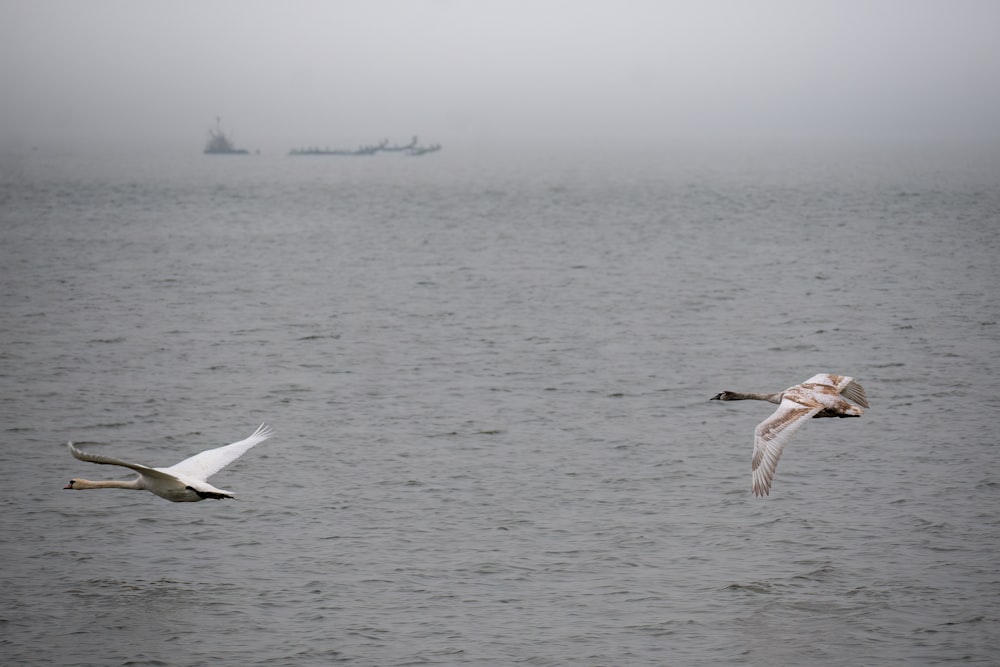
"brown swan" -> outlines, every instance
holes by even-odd
[[[777,464],[783,449],[792,435],[810,418],[839,417],[860,417],[869,406],[864,388],[851,377],[829,374],[818,374],[800,384],[790,387],[782,392],[772,394],[724,391],[714,396],[711,400],[729,401],[738,400],[763,400],[780,405],[778,409],[766,420],[756,426],[752,462],[752,493],[757,496],[768,495]],[[848,400],[862,406],[852,405]]]

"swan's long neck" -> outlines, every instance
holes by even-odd
[[[131,480],[101,480],[95,481],[77,478],[73,482],[72,489],[89,489],[110,488],[131,489],[136,490],[141,488],[138,483],[139,479]]]
[[[781,393],[776,393],[770,394],[766,393],[744,392],[729,392],[725,400],[760,400],[778,404],[780,403]]]

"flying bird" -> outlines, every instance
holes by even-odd
[[[812,418],[841,417],[860,417],[869,406],[864,388],[851,377],[824,373],[816,375],[802,383],[788,388],[782,392],[771,394],[725,391],[714,396],[711,400],[729,401],[740,400],[762,400],[777,404],[778,408],[769,418],[757,425],[754,436],[754,446],[751,465],[752,469],[752,493],[757,496],[768,495],[777,464],[783,449],[793,434],[807,421]]]
[[[156,495],[173,502],[194,502],[206,499],[220,499],[235,498],[232,492],[216,488],[205,481],[242,455],[252,447],[269,438],[273,431],[269,425],[262,424],[248,438],[228,445],[204,451],[167,468],[153,468],[101,455],[86,453],[76,448],[71,441],[67,443],[71,453],[77,459],[93,463],[122,466],[138,473],[138,477],[128,480],[114,480],[92,481],[81,478],[72,478],[64,489],[75,489],[117,488],[149,491]]]

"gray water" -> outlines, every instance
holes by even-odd
[[[455,150],[423,159],[313,159],[272,156],[121,159],[34,155],[6,160],[0,184],[2,531],[0,662],[7,665],[728,665],[995,664],[1000,650],[1000,478],[997,464],[1000,159],[986,155],[832,151],[667,154],[606,162],[566,159],[482,160]],[[707,400],[723,389],[777,391],[821,371],[852,375],[865,386],[872,407],[861,420],[816,420],[797,433],[780,463],[770,498],[749,495],[752,432],[773,406]],[[174,505],[142,491],[61,491],[69,477],[127,478],[127,471],[75,461],[63,444],[159,466],[246,436],[265,420],[277,434],[212,479],[238,499]]]

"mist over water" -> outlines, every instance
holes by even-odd
[[[521,150],[554,142],[605,151],[622,145],[635,150],[693,138],[720,143],[759,138],[792,140],[957,140],[998,144],[1000,42],[994,38],[1000,6],[988,0],[879,0],[867,3],[713,0],[709,2],[633,0],[626,6],[605,0],[407,0],[257,3],[217,0],[186,6],[155,0],[139,4],[125,0],[9,0],[0,7],[0,80],[5,102],[0,119],[0,150],[184,155],[198,150],[218,116],[240,147],[278,155],[300,146],[353,147],[382,140],[406,141],[416,133],[427,143]]]
[[[0,416],[5,452],[0,539],[4,559],[1,657],[4,664],[545,664],[991,664],[998,646],[996,410],[1000,167],[994,156],[931,153],[678,151],[642,157],[477,160],[447,149],[434,157],[358,159],[263,156],[106,159],[28,154],[2,171]],[[722,389],[776,391],[818,372],[848,373],[865,385],[872,408],[859,420],[816,420],[796,434],[780,462],[770,498],[749,495],[752,431],[773,406],[707,400]],[[212,479],[239,499],[175,505],[140,491],[60,491],[70,477],[125,478],[124,470],[75,461],[62,443],[71,439],[87,450],[158,466],[245,437],[264,420],[277,434]]]

